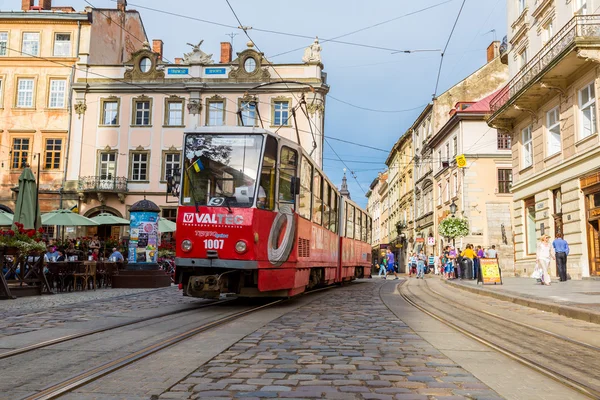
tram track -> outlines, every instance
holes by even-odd
[[[600,348],[556,333],[498,315],[485,310],[481,310],[442,295],[430,288],[425,278],[419,285],[404,284],[400,286],[398,292],[407,303],[442,323],[546,376],[591,398],[600,399]],[[416,287],[422,293],[415,293]],[[449,299],[452,303],[448,304]]]
[[[114,359],[73,375],[66,379],[51,383],[40,389],[21,397],[22,400],[45,400],[58,398],[76,389],[89,384],[105,376],[109,375],[145,358],[175,345],[192,337],[261,310],[293,300],[295,298],[281,299],[240,311],[233,311],[224,316],[218,316],[167,338],[161,339],[131,353]],[[304,294],[311,294],[330,289],[336,286],[330,286],[309,291]],[[233,302],[227,300],[217,303],[226,303]],[[205,306],[216,305],[216,303],[212,303]]]
[[[20,348],[0,353],[0,360],[6,359],[12,357],[54,345],[97,334],[154,320],[209,307],[232,302],[234,299],[229,300],[222,300],[184,308],[179,310],[171,311],[155,315],[133,320],[83,332],[64,336],[57,338],[48,340]]]

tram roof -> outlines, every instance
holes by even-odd
[[[243,134],[258,135],[269,134],[274,135],[274,133],[263,128],[258,127],[234,126],[204,126],[193,129],[184,131],[185,134]]]

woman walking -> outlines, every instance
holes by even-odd
[[[549,242],[550,236],[544,234],[537,246],[536,257],[536,261],[538,265],[542,272],[541,281],[543,285],[550,285],[551,281],[549,273],[549,268],[551,260],[554,256],[552,253],[550,244]]]

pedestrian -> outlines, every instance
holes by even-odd
[[[391,248],[389,246],[386,254],[387,258],[387,273],[390,274],[394,273],[396,281],[398,279],[399,279],[397,272],[395,270],[394,254],[391,252]],[[387,279],[387,275],[386,278],[384,279]]]
[[[419,278],[424,279],[425,266],[426,258],[423,250],[421,249],[417,257],[417,279]]]
[[[434,255],[434,271],[435,275],[443,275],[443,270],[441,256],[439,255]]]
[[[492,245],[486,252],[485,256],[487,257],[485,258],[493,258],[493,259],[497,258],[497,253],[495,245]]]
[[[556,235],[556,239],[553,241],[552,246],[554,250],[556,261],[560,282],[564,282],[567,281],[567,271],[566,267],[567,263],[567,258],[570,250],[567,241],[563,239],[563,234],[559,232]]]
[[[477,246],[477,256],[475,260],[474,272],[475,274],[474,279],[478,279],[480,274],[480,260],[485,257],[485,252],[482,246],[478,245],[480,246]]]
[[[416,275],[417,271],[417,258],[416,253],[412,252],[410,257],[409,260],[409,277],[414,274]]]
[[[536,257],[536,261],[538,266],[541,270],[542,274],[541,280],[543,285],[550,286],[551,280],[549,273],[549,268],[551,260],[554,256],[552,253],[550,244],[549,243],[550,236],[544,234],[537,246]]]
[[[454,253],[455,257],[454,257],[455,277],[456,279],[460,279],[462,280],[464,272],[462,268],[462,262],[461,249],[459,248],[452,248],[451,252],[452,251],[454,251]]]
[[[450,259],[450,246],[446,246],[443,253],[442,258],[442,262],[444,266],[444,278],[447,279],[452,279],[454,274],[452,259]]]
[[[113,262],[123,262],[124,260],[124,258],[122,254],[116,249],[118,248],[113,248],[112,250],[112,254],[110,255],[109,260]]]

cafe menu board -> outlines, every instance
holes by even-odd
[[[158,228],[158,213],[152,212],[132,212],[130,222],[130,236],[128,261],[132,263],[156,263],[158,256],[159,235]]]
[[[480,282],[485,285],[488,284],[502,284],[501,272],[499,267],[498,258],[480,258],[480,272],[478,279],[478,283]]]

